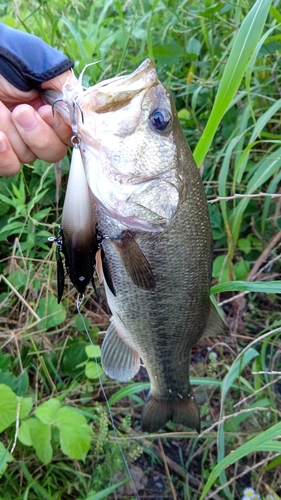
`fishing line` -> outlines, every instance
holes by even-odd
[[[119,442],[116,428],[110,406],[101,378],[100,374],[98,372],[98,377],[101,389],[106,405],[107,410],[109,415],[113,430],[116,441],[117,446],[122,457],[123,462],[125,466],[129,479],[132,485],[135,492],[136,500],[141,500],[137,490],[136,485],[131,472],[127,461],[125,455]],[[94,345],[89,333],[88,329],[85,323],[85,321],[80,309],[84,296],[79,294],[78,299],[77,297],[76,303],[77,311],[80,316],[86,333],[89,340],[92,345]],[[98,362],[96,356],[94,359],[97,364]]]

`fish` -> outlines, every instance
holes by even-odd
[[[99,244],[95,254],[96,269],[104,285],[107,300],[112,316],[102,345],[101,362],[105,373],[111,378],[123,382],[130,381],[138,372],[142,362],[147,370],[151,386],[142,413],[142,431],[155,432],[161,429],[170,421],[200,431],[200,412],[190,382],[190,360],[191,350],[203,336],[227,335],[227,328],[210,299],[213,253],[212,233],[204,187],[197,167],[180,125],[173,99],[158,78],[154,62],[147,58],[135,71],[100,82],[85,90],[75,76],[66,83],[62,100],[55,107],[68,123],[74,122],[71,116],[75,115],[75,127],[79,138],[82,161],[94,208],[94,220],[91,227],[98,231]],[[92,244],[89,237],[87,247],[89,251]]]

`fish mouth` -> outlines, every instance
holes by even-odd
[[[147,58],[134,72],[128,75],[124,75],[108,79],[98,83],[84,92],[83,99],[83,103],[78,102],[82,106],[88,104],[89,108],[96,113],[101,113],[115,110],[122,107],[136,96],[159,84],[159,83],[154,62]]]
[[[79,112],[83,121],[83,116],[89,112],[98,113],[98,114],[116,110],[123,107],[133,99],[137,95],[144,94],[151,88],[156,86],[160,83],[158,79],[154,62],[147,57],[134,72],[128,75],[123,75],[104,80],[86,89],[82,85],[82,81],[83,71],[78,79],[73,75],[67,79],[63,87],[62,92],[51,90],[42,90],[41,95],[45,102],[52,105],[53,109],[57,109],[64,119],[75,130],[79,121]]]

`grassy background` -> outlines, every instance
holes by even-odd
[[[157,0],[120,2],[116,0],[88,2],[53,0],[4,2],[0,3],[0,20],[37,35],[75,61],[76,75],[89,62],[100,61],[86,71],[84,81],[86,86],[124,71],[131,72],[148,56],[155,59],[159,78],[173,94],[184,132],[201,169],[209,204],[215,247],[213,292],[223,308],[232,338],[224,342],[206,339],[193,351],[191,372],[197,398],[201,405],[203,434],[179,431],[170,423],[165,434],[145,437],[140,431],[139,420],[147,383],[144,374],[126,386],[106,380],[99,365],[99,341],[108,324],[109,312],[100,288],[98,301],[93,290],[89,289],[82,311],[94,346],[89,346],[82,321],[75,309],[76,293],[69,284],[62,304],[56,305],[56,267],[54,250],[46,239],[56,233],[60,219],[69,163],[68,157],[55,167],[38,160],[32,165],[25,165],[18,176],[0,181],[0,331],[2,350],[0,357],[0,471],[1,499],[61,499],[136,498],[129,484],[119,487],[127,477],[117,441],[123,450],[142,498],[215,499],[240,499],[245,486],[252,487],[264,497],[269,492],[281,498],[281,442],[281,426],[280,275],[281,208],[280,187],[281,170],[280,129],[281,87],[280,62],[281,40],[280,0],[190,1]],[[117,429],[114,433],[100,389],[98,374],[103,378]],[[61,189],[57,188],[60,175],[62,179]]]

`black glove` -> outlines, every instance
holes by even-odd
[[[0,74],[15,87],[22,91],[28,91],[40,88],[40,84],[59,75],[73,67],[73,62],[58,51],[48,45],[39,38],[21,31],[13,29],[0,22]]]

